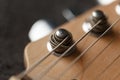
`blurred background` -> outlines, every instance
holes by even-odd
[[[24,65],[23,56],[24,48],[30,41],[28,37],[28,33],[31,27],[35,22],[36,21],[40,19],[46,19],[54,22],[56,25],[57,26],[64,24],[67,20],[63,17],[62,12],[63,10],[67,8],[71,8],[75,13],[76,15],[80,14],[89,9],[93,7],[98,4],[97,3],[96,0],[0,0],[0,80],[7,80],[11,75],[16,74],[24,70],[25,69]]]

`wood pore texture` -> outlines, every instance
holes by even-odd
[[[90,8],[96,5],[96,4],[95,0],[57,0],[0,0],[0,80],[7,80],[8,78],[9,77],[14,74],[17,74],[25,69],[24,67],[23,54],[24,48],[29,42],[28,36],[27,35],[30,28],[35,21],[42,18],[49,19],[53,20],[54,21],[59,25],[59,24],[63,24],[65,21],[65,19],[63,18],[61,13],[64,8],[67,8],[71,6],[78,8],[77,10],[81,12],[81,13]]]
[[[81,59],[80,59],[67,71],[66,72],[61,78],[60,76],[60,80],[73,80],[76,73],[77,75],[81,70],[81,74],[78,75],[80,76],[75,77],[76,80],[118,80],[120,79],[118,75],[120,74],[120,68],[119,70],[120,62],[120,39],[120,29],[119,24],[120,26],[120,20],[112,29],[112,31],[107,34],[98,41],[93,47],[89,49],[89,51],[84,54]],[[117,20],[119,16],[117,15],[115,11],[115,7],[118,3],[117,0],[116,2],[110,5],[106,6],[99,6],[90,10],[73,20],[61,26],[61,27],[66,29],[71,32],[75,41],[81,36],[84,34],[84,33],[81,27],[83,23],[90,15],[94,10],[98,9],[104,11],[104,12],[108,17],[108,21],[111,25],[115,20]],[[69,64],[94,41],[98,38],[89,35],[81,41],[77,46],[77,50],[72,53],[74,54],[68,57],[65,57],[60,60],[48,73],[42,80],[59,80],[57,79],[56,79],[62,71],[64,71]],[[28,44],[28,45],[25,50],[25,54],[26,68],[29,68],[33,63],[37,61],[48,52],[47,47],[46,47],[49,36],[42,39],[32,43]],[[50,57],[46,59],[43,63],[36,67],[28,76],[33,77],[31,78],[37,77],[38,74],[46,69],[46,67],[50,65],[54,60],[58,59],[58,57],[56,57],[53,55],[50,56]],[[106,47],[107,47],[105,50],[103,49]],[[110,42],[113,41],[112,43]]]

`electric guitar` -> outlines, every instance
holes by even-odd
[[[25,63],[26,67],[26,70],[19,74],[10,78],[10,80],[120,80],[120,16],[118,15],[120,11],[120,5],[119,1],[116,1],[111,4],[106,6],[98,6],[88,11],[72,20],[68,23],[65,24],[61,26],[48,36],[35,42],[32,42],[27,45],[25,49],[24,58]]]

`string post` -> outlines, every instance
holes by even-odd
[[[70,32],[64,29],[61,28],[56,31],[51,35],[47,45],[49,51],[50,51],[56,47],[57,45],[61,43],[61,41],[63,41],[67,36],[67,38],[64,42],[64,43],[60,45],[57,49],[54,50],[54,55],[59,57],[59,56],[63,53],[74,43],[72,35]],[[71,52],[73,52],[75,48],[73,48],[64,56],[67,56],[71,54],[73,53]]]
[[[92,12],[91,16],[87,19],[86,20],[83,25],[82,27],[85,32],[87,32],[91,30],[91,32],[90,33],[96,36],[100,36],[107,28],[108,30],[108,28],[110,25],[108,21],[108,19],[104,13],[102,13],[104,12],[100,10],[96,10]],[[102,21],[92,30],[91,29],[93,28],[93,24],[94,25],[100,20]]]

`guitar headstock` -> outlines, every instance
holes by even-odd
[[[119,21],[119,23],[115,25],[110,33],[104,36],[92,47],[73,65],[60,79],[61,80],[119,80],[120,78],[120,76],[116,76],[120,74],[120,68],[119,70],[120,62],[119,64],[120,58],[119,59],[120,51],[120,47],[119,49],[120,43],[120,26],[119,28],[120,23]],[[59,27],[65,29],[71,33],[73,37],[73,40],[76,41],[83,35],[85,34],[85,33],[82,28],[84,22],[86,21],[93,11],[98,10],[102,10],[107,17],[110,25],[120,16],[116,13],[115,8],[118,4],[118,1],[115,2],[106,6],[98,6],[90,10],[79,16],[75,19]],[[57,79],[56,79],[59,75],[69,64],[89,46],[92,42],[98,38],[98,37],[90,35],[88,35],[78,44],[76,46],[76,50],[72,52],[74,53],[72,55],[62,58],[46,75],[43,79],[44,80],[59,80]],[[47,44],[49,40],[49,36],[46,37],[35,42],[29,43],[25,49],[25,54],[24,54],[26,69],[28,69],[37,61],[41,58],[48,52],[49,52],[47,48]],[[58,57],[54,55],[50,55],[47,59],[37,66],[33,71],[28,74],[29,77],[34,78],[43,70],[54,61],[59,58],[60,57]]]

